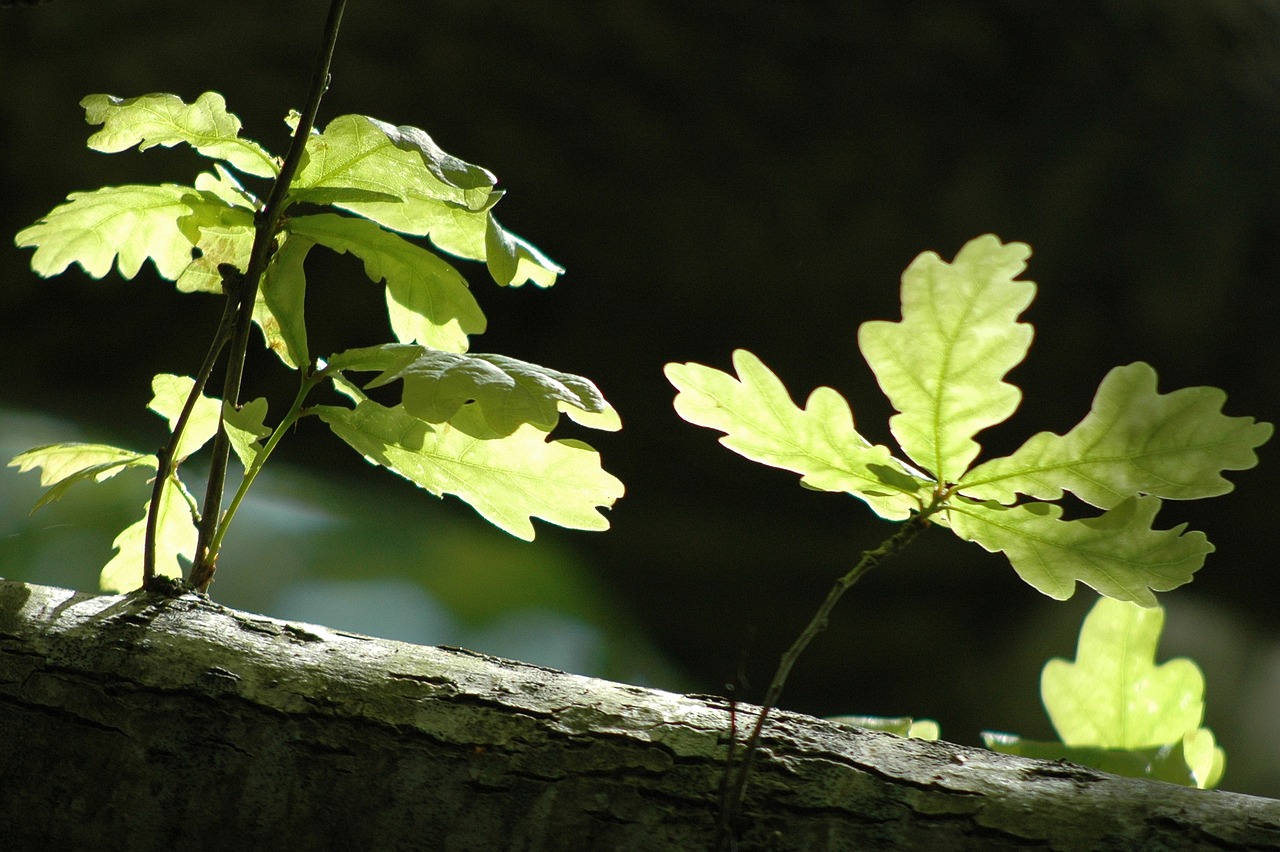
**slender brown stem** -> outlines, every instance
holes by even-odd
[[[248,264],[237,295],[238,302],[222,396],[225,404],[238,406],[254,308],[260,283],[275,249],[275,240],[288,200],[288,189],[298,169],[322,99],[328,87],[332,58],[346,0],[332,0],[325,26],[324,36],[305,107],[295,130],[291,145],[265,204],[255,219],[255,236]],[[222,519],[222,504],[231,447],[225,427],[221,422],[214,441],[210,473],[203,507],[195,559],[189,583],[198,591],[206,591],[215,573],[218,554],[212,546]]]
[[[143,588],[150,589],[154,584],[159,513],[164,490],[169,479],[176,474],[180,460],[175,457],[179,445],[197,401],[203,392],[221,353],[230,338],[237,307],[234,294],[228,289],[222,314],[212,342],[203,362],[195,377],[193,386],[175,423],[168,442],[157,454],[157,471],[150,500],[145,531],[143,557]]]
[[[716,849],[732,848],[743,800],[753,764],[768,717],[776,707],[793,666],[815,637],[826,628],[831,613],[842,596],[873,567],[901,551],[930,524],[929,517],[936,509],[936,505],[927,510],[914,514],[891,536],[874,549],[865,551],[856,565],[836,582],[808,624],[782,657],[763,700],[761,709],[742,752],[742,758],[737,766],[729,765],[726,770],[730,775],[717,829]]]

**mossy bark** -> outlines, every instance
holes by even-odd
[[[198,848],[520,850],[596,849],[631,850],[709,849],[713,845],[730,713],[723,699],[680,695],[592,679],[450,648],[415,646],[237,612],[195,596],[90,596],[47,587],[0,581],[0,836],[6,849],[194,849]],[[941,742],[922,742],[852,729],[796,714],[780,713],[769,724],[744,808],[740,849],[1139,849],[1280,848],[1280,802],[1109,776],[1065,764],[1037,762]],[[737,707],[739,729],[755,708]]]

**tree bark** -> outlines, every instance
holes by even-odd
[[[451,648],[415,646],[233,611],[196,596],[95,596],[0,580],[0,846],[6,849],[182,849],[697,850],[713,847],[731,713],[724,699],[673,694],[582,677]],[[1069,765],[1016,758],[948,743],[905,740],[780,711],[769,724],[746,800],[738,848],[779,850],[896,849],[1280,849],[1280,801],[1116,777]],[[739,731],[758,709],[744,704],[735,710]]]

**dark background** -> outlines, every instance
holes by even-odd
[[[851,497],[802,491],[792,475],[744,462],[674,415],[663,363],[694,360],[726,369],[736,346],[757,352],[801,399],[822,383],[847,395],[865,435],[886,442],[888,408],[855,346],[860,321],[898,318],[898,275],[917,253],[931,248],[949,259],[966,240],[986,232],[1031,244],[1039,297],[1025,316],[1038,330],[1028,361],[1011,375],[1026,397],[1013,421],[979,437],[989,453],[1010,451],[1036,430],[1066,431],[1085,414],[1097,382],[1112,365],[1146,359],[1160,370],[1161,390],[1206,383],[1228,390],[1227,412],[1276,421],[1280,260],[1280,4],[1273,2],[760,2],[351,0],[320,122],[350,111],[424,128],[449,152],[494,170],[510,193],[497,210],[504,223],[569,269],[552,291],[496,289],[477,266],[466,270],[491,326],[472,346],[591,376],[623,415],[623,432],[589,438],[628,489],[604,535],[540,528],[537,547],[573,554],[609,606],[601,621],[634,627],[670,664],[658,685],[716,693],[730,680],[757,699],[778,656],[856,555],[893,531]],[[320,2],[153,3],[62,0],[34,9],[0,9],[0,234],[12,235],[75,191],[124,182],[189,181],[203,163],[184,150],[105,156],[86,150],[81,96],[220,90],[251,136],[278,153],[286,147],[283,112],[301,105],[327,4]],[[972,743],[982,727],[1050,737],[1037,698],[1038,669],[1049,655],[1069,655],[1091,591],[1057,605],[1022,584],[1005,562],[937,531],[857,586],[795,672],[783,704],[814,713],[912,714],[940,719],[945,738]],[[219,311],[216,299],[178,295],[147,266],[135,282],[91,281],[77,270],[43,282],[7,236],[0,241],[1,405],[90,423],[116,441],[155,445],[154,419],[141,413],[151,373],[194,370]],[[1280,796],[1280,634],[1275,619],[1277,490],[1265,480],[1275,452],[1264,446],[1259,470],[1231,474],[1235,493],[1198,504],[1167,504],[1159,520],[1205,530],[1219,548],[1190,587],[1164,597],[1170,618],[1163,653],[1194,656],[1208,673],[1208,721],[1229,753],[1225,788]],[[347,258],[324,262],[309,261],[308,314],[316,353],[386,339],[380,293]],[[280,451],[336,483],[385,479],[310,423]],[[290,377],[262,355],[248,391],[291,395]],[[450,511],[393,482],[384,487],[425,514]],[[82,585],[92,589],[100,554],[91,554]]]

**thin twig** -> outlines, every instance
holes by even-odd
[[[180,459],[176,458],[177,450],[196,403],[202,394],[224,347],[230,338],[237,307],[229,281],[225,274],[223,280],[226,293],[224,309],[213,339],[178,418],[174,425],[168,442],[157,454],[157,471],[149,504],[144,540],[143,559],[143,589],[153,588],[156,573],[156,547],[159,514],[164,490],[169,479],[176,475]]]
[[[305,107],[295,130],[291,145],[262,210],[255,216],[255,236],[248,265],[239,288],[237,313],[226,370],[222,399],[225,405],[238,406],[254,306],[256,302],[260,281],[266,270],[275,247],[275,239],[287,202],[287,191],[298,169],[322,99],[328,88],[332,58],[346,0],[332,0],[325,26],[324,37]],[[222,518],[222,503],[231,447],[225,425],[220,421],[214,444],[196,551],[190,582],[197,591],[206,591],[216,570],[218,552],[213,546]]]
[[[929,525],[929,517],[936,505],[914,515],[891,536],[874,549],[865,551],[856,565],[836,582],[811,620],[791,646],[783,655],[764,698],[761,709],[742,752],[741,762],[737,766],[727,765],[725,773],[731,773],[732,780],[726,785],[729,793],[720,814],[715,845],[717,849],[732,848],[736,837],[739,817],[754,758],[758,751],[763,730],[770,714],[777,706],[786,682],[795,663],[814,638],[826,628],[830,614],[844,593],[873,567],[901,551]]]

